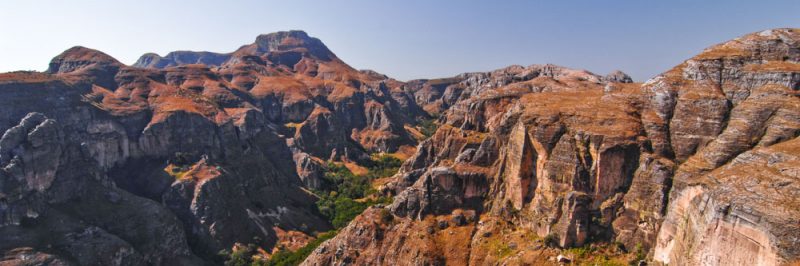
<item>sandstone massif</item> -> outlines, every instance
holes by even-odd
[[[253,244],[268,254],[276,247],[334,229],[317,208],[315,191],[327,186],[324,176],[327,161],[355,165],[369,163],[371,154],[415,151],[403,164],[399,172],[376,189],[394,201],[369,208],[312,252],[303,265],[537,265],[556,264],[569,248],[612,246],[632,262],[678,265],[780,265],[800,261],[800,141],[800,29],[774,29],[750,34],[709,48],[649,81],[637,84],[621,70],[605,75],[553,65],[512,66],[488,72],[466,73],[447,78],[402,82],[370,70],[357,70],[344,63],[320,41],[299,30],[266,34],[230,53],[175,51],[164,56],[146,54],[130,67],[101,52],[76,46],[53,58],[46,72],[9,72],[0,77],[0,174],[0,265],[186,265],[221,264],[218,251]],[[418,129],[421,122],[434,118],[438,127],[427,139]]]
[[[418,119],[428,117],[399,82],[371,71],[357,71],[340,60],[320,41],[298,30],[258,36],[255,42],[226,55],[206,52],[175,52],[163,58],[148,53],[133,66],[127,66],[99,51],[76,46],[53,58],[46,72],[15,72],[0,74],[0,128],[4,133],[0,145],[0,252],[11,265],[21,264],[188,265],[219,263],[217,253],[241,245],[255,245],[267,251],[300,235],[312,236],[331,229],[330,223],[317,211],[312,190],[325,186],[321,175],[325,160],[359,163],[370,159],[371,152],[397,152],[399,148],[415,146],[417,139],[406,129]]]
[[[473,73],[440,80],[410,82],[419,105],[429,111],[445,111],[435,135],[419,144],[416,154],[406,161],[393,181],[381,188],[386,194],[396,195],[391,205],[367,210],[333,239],[321,245],[303,265],[385,264],[408,265],[524,265],[555,264],[561,249],[606,243],[620,249],[643,254],[640,259],[657,264],[684,265],[783,265],[800,260],[799,186],[796,142],[800,127],[800,32],[796,29],[774,29],[751,34],[712,47],[645,83],[636,83],[618,71],[605,76],[550,65],[516,66],[485,73]],[[378,219],[390,212],[394,219]]]

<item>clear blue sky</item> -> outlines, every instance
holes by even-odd
[[[800,1],[455,1],[409,0],[403,1],[357,1],[341,0],[299,1],[293,0],[271,1],[65,1],[5,0],[0,3],[0,72],[16,70],[44,70],[51,58],[69,47],[80,45],[103,51],[130,65],[143,53],[154,52],[163,55],[172,50],[200,50],[228,52],[253,41],[256,35],[282,30],[301,29],[320,39],[341,58],[355,68],[376,70],[402,80],[451,76],[462,72],[490,70],[513,64],[551,63],[590,70],[601,75],[619,68],[641,81],[668,69],[709,46],[750,32],[779,27],[800,27]]]

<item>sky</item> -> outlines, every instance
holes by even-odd
[[[0,72],[20,70],[45,70],[51,58],[73,46],[79,45],[100,50],[127,64],[133,64],[143,53],[154,52],[162,55],[175,50],[230,52],[242,45],[252,43],[257,35],[284,30],[303,30],[320,39],[340,58],[357,69],[371,69],[401,80],[447,77],[465,72],[488,71],[513,64],[524,65],[549,63],[588,70],[603,75],[617,69],[630,74],[635,80],[644,81],[678,64],[712,45],[749,33],[771,28],[800,27],[800,1],[717,1],[713,0],[695,1],[447,1],[415,0],[393,1],[344,0],[326,1],[285,0],[279,1],[172,1],[158,0],[116,1],[0,0]]]

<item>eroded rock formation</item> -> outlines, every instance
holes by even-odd
[[[318,40],[298,31],[260,35],[255,42],[229,54],[175,52],[163,58],[146,54],[134,67],[126,66],[106,54],[83,47],[71,48],[53,59],[47,72],[13,72],[0,75],[0,130],[5,133],[0,142],[0,232],[0,253],[11,258],[31,256],[55,263],[119,265],[160,265],[220,263],[219,250],[230,250],[235,244],[254,244],[268,252],[282,243],[284,235],[300,235],[307,239],[332,227],[313,205],[317,199],[308,189],[320,189],[325,160],[365,162],[373,152],[394,152],[402,146],[417,143],[405,126],[427,116],[400,87],[401,83],[374,72],[355,70],[340,60]]]
[[[391,205],[371,207],[310,255],[304,265],[379,264],[432,265],[553,264],[558,248],[617,242],[625,250],[639,249],[650,261],[675,265],[779,265],[800,260],[798,137],[800,130],[800,30],[776,29],[750,34],[710,48],[643,84],[618,71],[605,75],[551,65],[513,66],[485,73],[466,73],[450,78],[401,82],[370,70],[357,71],[338,59],[321,41],[299,31],[267,34],[231,53],[177,51],[163,57],[147,53],[133,66],[126,66],[104,53],[82,47],[71,48],[52,60],[47,72],[16,72],[0,74],[0,212],[0,254],[10,264],[194,265],[221,262],[216,252],[241,244],[253,244],[267,252],[287,239],[306,239],[332,227],[315,208],[316,197],[308,191],[324,188],[326,161],[363,162],[374,152],[394,152],[413,144],[418,148],[381,192],[395,197]],[[424,141],[413,127],[419,120],[437,118],[439,129]]]
[[[800,112],[797,91],[800,87],[800,30],[776,29],[750,34],[710,48],[661,75],[642,84],[633,83],[623,72],[602,77],[586,72],[551,66],[512,67],[492,72],[466,74],[448,79],[409,82],[420,105],[427,110],[448,110],[440,119],[442,126],[431,138],[419,144],[417,153],[407,161],[384,191],[397,195],[393,204],[385,208],[396,218],[391,224],[376,225],[374,217],[383,210],[371,209],[351,223],[340,235],[320,246],[304,264],[309,265],[346,264],[381,264],[386,259],[406,265],[431,264],[526,264],[547,253],[538,249],[516,249],[511,256],[493,256],[492,242],[511,239],[522,230],[563,247],[573,247],[601,241],[621,243],[627,249],[641,248],[655,262],[675,265],[778,265],[800,260],[796,197],[799,181],[795,173]],[[481,218],[457,227],[470,233],[459,234],[445,226],[428,227],[427,233],[411,234],[409,228],[423,228],[432,221],[446,221],[464,211],[475,212]],[[444,240],[437,235],[445,232],[451,235]],[[538,246],[533,240],[526,245]]]

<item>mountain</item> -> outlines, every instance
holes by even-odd
[[[319,40],[299,30],[266,34],[230,53],[175,51],[162,57],[148,52],[130,67],[103,52],[76,46],[53,58],[46,72],[0,72],[0,157],[0,265],[215,265],[291,257],[304,265],[472,265],[622,264],[647,262],[677,265],[780,265],[800,261],[800,182],[796,173],[800,172],[800,29],[774,29],[751,34],[711,47],[645,83],[637,83],[620,70],[604,75],[550,64],[507,67],[487,72],[466,73],[446,78],[402,82],[371,70],[357,70],[343,62]],[[382,179],[391,159],[405,159],[395,175]],[[349,222],[338,214],[358,215]]]
[[[514,67],[486,73],[467,74],[448,79],[413,82],[419,104],[428,110],[446,110],[434,135],[418,145],[417,153],[406,161],[384,191],[397,196],[386,208],[371,207],[338,234],[315,250],[303,265],[376,264],[423,265],[502,265],[555,264],[557,254],[588,263],[617,263],[644,258],[673,265],[779,265],[800,260],[800,232],[798,198],[800,192],[798,138],[800,131],[800,32],[796,29],[776,29],[750,34],[710,48],[670,70],[640,85],[618,73],[603,77],[586,72],[548,66]],[[560,250],[552,247],[585,247],[581,249]]]
[[[218,261],[217,252],[252,243],[266,250],[331,229],[330,223],[316,209],[317,196],[309,191],[326,187],[322,174],[327,160],[349,163],[368,163],[372,152],[393,152],[416,145],[417,140],[406,128],[427,116],[400,87],[402,83],[374,73],[357,71],[340,60],[319,41],[300,31],[260,35],[255,42],[227,55],[176,52],[162,59],[146,54],[137,66],[126,66],[102,52],[77,46],[55,57],[46,73],[16,72],[0,74],[0,128],[5,133],[0,141],[0,228],[3,232],[0,251],[12,258],[32,256],[51,263],[154,265],[194,264]]]

